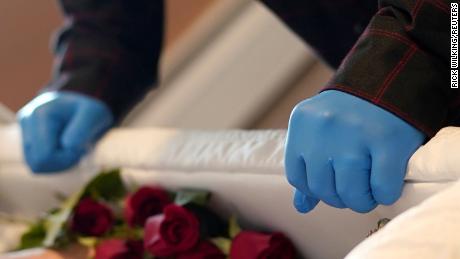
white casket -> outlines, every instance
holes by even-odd
[[[380,218],[393,218],[437,192],[451,185],[460,177],[460,152],[456,153],[454,147],[460,147],[460,128],[445,128],[427,144],[419,149],[410,160],[403,196],[397,203],[389,207],[381,206],[367,214],[360,214],[347,210],[336,209],[320,204],[313,212],[303,215],[296,212],[292,205],[292,189],[284,178],[283,158],[285,131],[280,130],[248,131],[239,130],[223,131],[185,131],[173,129],[114,129],[102,139],[91,154],[81,162],[79,166],[65,173],[49,175],[32,175],[22,160],[19,130],[15,124],[0,127],[0,213],[22,218],[34,218],[57,203],[55,193],[69,193],[76,190],[96,172],[104,168],[122,167],[124,179],[129,183],[143,184],[152,183],[159,184],[168,188],[191,187],[207,189],[214,193],[212,204],[221,214],[237,214],[244,225],[260,229],[283,231],[291,238],[304,257],[312,258],[342,258],[364,239]],[[13,234],[4,226],[0,231],[0,239],[11,242]],[[386,240],[391,240],[392,233],[382,234]],[[355,255],[359,255],[360,251],[354,251]],[[430,213],[424,209],[422,214]]]

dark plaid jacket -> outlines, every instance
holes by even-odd
[[[294,31],[317,50],[332,67],[339,68],[325,89],[337,89],[363,98],[397,115],[430,136],[442,127],[448,125],[460,125],[460,90],[450,90],[449,77],[450,0],[382,0],[378,2],[371,0],[264,0],[266,4]],[[97,98],[108,104],[119,120],[156,82],[158,61],[162,43],[164,7],[163,0],[60,0],[67,20],[65,26],[58,36],[56,47],[56,64],[53,79],[45,89],[61,89],[77,91]]]

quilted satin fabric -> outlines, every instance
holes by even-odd
[[[303,255],[310,258],[342,258],[364,239],[380,218],[400,218],[406,215],[405,211],[413,207],[417,209],[420,203],[434,194],[457,195],[455,192],[442,193],[459,178],[460,159],[454,151],[460,149],[460,128],[444,128],[429,142],[415,153],[409,163],[405,189],[400,200],[392,206],[380,206],[369,214],[359,214],[346,210],[339,210],[320,204],[313,212],[306,215],[297,213],[292,206],[292,190],[284,178],[283,161],[285,130],[246,131],[242,130],[209,131],[147,128],[143,129],[114,129],[101,140],[91,153],[76,167],[60,174],[46,175],[32,175],[22,160],[19,128],[15,125],[0,126],[0,213],[34,219],[43,211],[57,204],[55,197],[56,192],[68,194],[76,190],[99,170],[106,168],[121,167],[125,181],[136,185],[149,184],[158,184],[168,188],[200,188],[212,191],[214,195],[212,206],[223,214],[238,214],[243,223],[265,229],[283,231],[290,237]],[[421,213],[428,217],[418,217],[422,220],[444,215],[436,211],[445,207],[436,207],[434,202],[425,202]],[[384,238],[390,240],[393,234],[389,232]],[[395,236],[397,240],[410,236]],[[0,244],[9,244],[2,241],[0,236]],[[13,233],[8,237],[13,240]]]

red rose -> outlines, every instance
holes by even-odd
[[[170,197],[167,192],[160,188],[156,187],[141,187],[138,191],[131,195],[127,198],[125,207],[124,211],[124,215],[126,220],[130,226],[144,226],[145,222],[148,217],[162,213],[165,206],[171,203]]]
[[[144,244],[145,247],[152,255],[161,257],[164,256],[171,256],[188,250],[195,246],[199,240],[200,234],[199,223],[197,218],[191,212],[184,208],[176,205],[170,204],[164,208],[164,214],[153,216],[148,219],[145,225]]]
[[[144,251],[143,244],[143,240],[129,240],[113,239],[109,239],[103,241],[96,246],[95,251],[95,259],[143,259]]]
[[[226,255],[219,249],[213,244],[207,241],[201,241],[193,248],[192,249],[180,254],[175,258],[179,259],[225,259]]]
[[[102,204],[97,202],[90,198],[84,198],[79,202],[74,210],[73,215],[70,222],[70,226],[72,230],[81,234],[91,236],[100,236],[106,233],[112,227],[114,220],[113,214],[110,209],[106,206]]]
[[[288,259],[295,258],[295,250],[291,242],[282,233],[265,234],[248,231],[242,231],[233,240],[230,253],[230,258],[247,259],[263,259],[267,258]]]

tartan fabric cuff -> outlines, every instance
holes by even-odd
[[[382,6],[358,41],[343,61],[336,74],[324,90],[333,89],[349,93],[362,98],[393,113],[431,137],[441,128],[449,124],[449,113],[450,91],[448,61],[444,50],[449,50],[449,32],[448,15],[443,9],[437,8],[426,1],[415,1],[395,0],[393,1],[381,1]],[[412,14],[412,20],[406,18],[408,14]],[[430,34],[432,28],[437,30]],[[458,98],[460,93],[455,93]]]

